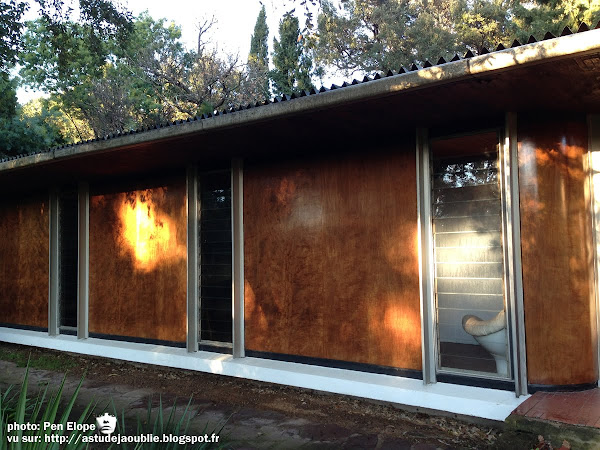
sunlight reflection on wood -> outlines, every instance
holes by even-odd
[[[170,259],[185,258],[186,254],[185,244],[177,242],[176,235],[172,232],[175,228],[172,219],[158,210],[152,199],[153,191],[138,191],[128,195],[126,200],[121,204],[119,215],[122,226],[122,236],[123,242],[134,257],[136,270],[152,271],[162,259]]]

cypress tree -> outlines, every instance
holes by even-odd
[[[254,29],[254,33],[251,37],[251,44],[248,59],[248,64],[251,76],[256,79],[263,80],[261,84],[261,94],[263,98],[269,98],[270,94],[268,70],[268,35],[269,31],[266,21],[266,12],[263,4],[258,15]]]
[[[271,71],[271,77],[275,90],[278,95],[285,94],[290,94],[295,91],[308,89],[312,88],[310,74],[312,67],[312,61],[305,52],[303,44],[303,36],[300,34],[298,18],[288,12],[283,17],[279,25],[279,32],[280,40],[274,39],[273,61],[275,69]]]

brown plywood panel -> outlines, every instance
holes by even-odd
[[[246,348],[251,350],[323,358],[421,370],[420,304],[419,296],[415,152],[409,141],[406,152],[396,147],[387,153],[365,156],[345,156],[339,160],[320,160],[247,166],[244,175],[245,314]]]
[[[114,192],[92,196],[90,202],[90,271],[89,332],[179,342],[186,341],[186,231],[187,221],[185,185],[184,179],[167,183],[163,186],[126,192]]]
[[[584,118],[580,120],[522,121],[519,125],[519,171],[523,282],[526,334],[528,379],[531,384],[557,385],[591,383],[597,381],[597,339],[593,290],[591,224],[587,180],[584,159],[587,148],[587,133]]]
[[[36,197],[8,201],[0,203],[0,323],[13,324],[48,328],[49,237],[48,199]]]

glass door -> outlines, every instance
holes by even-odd
[[[504,379],[511,379],[508,323],[505,296],[505,270],[503,246],[503,215],[499,152],[499,136],[496,131],[430,141],[431,157],[431,213],[433,237],[434,294],[436,323],[437,371]]]

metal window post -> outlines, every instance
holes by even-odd
[[[59,216],[58,193],[56,189],[51,189],[49,197],[49,285],[48,308],[48,332],[50,336],[55,336],[59,334],[59,250]]]
[[[432,257],[432,239],[430,194],[431,190],[429,174],[429,154],[428,133],[426,129],[420,127],[416,132],[416,154],[418,218],[419,263],[421,322],[421,335],[423,378],[425,384],[436,383],[436,342],[434,321],[435,315],[435,308],[433,296],[433,277],[434,271]]]
[[[245,356],[244,325],[244,245],[243,222],[243,164],[241,159],[232,159],[232,166],[232,247],[233,283],[232,281],[233,303],[232,311],[233,317],[233,358],[241,358]]]
[[[515,392],[517,396],[527,395],[527,374],[525,333],[521,252],[520,215],[518,163],[517,115],[509,112],[505,118],[504,153],[503,157],[506,199],[507,232],[506,241],[508,245],[506,247],[508,268],[508,287],[511,310],[511,335],[513,360],[512,365],[515,383]]]
[[[87,183],[81,182],[78,187],[78,283],[77,306],[77,337],[80,339],[87,339],[89,335],[88,328],[89,292],[89,187]]]
[[[199,232],[198,195],[198,175],[196,166],[188,166],[186,175],[187,195],[187,211],[188,215],[187,228],[187,352],[194,352],[198,351],[199,329],[199,255],[198,236]]]

